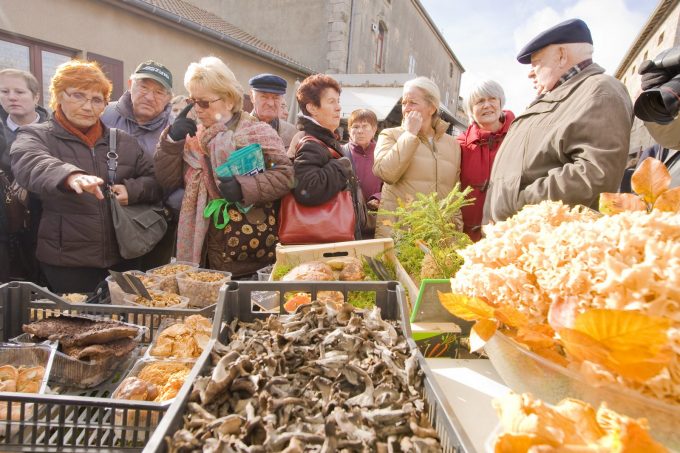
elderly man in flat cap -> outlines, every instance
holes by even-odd
[[[284,120],[279,118],[282,101],[287,88],[287,84],[286,80],[278,76],[270,74],[260,74],[250,79],[249,84],[251,88],[251,98],[254,108],[251,114],[260,120],[266,122],[274,128],[283,141],[284,147],[288,148],[293,137],[298,131],[294,125]]]
[[[587,25],[579,19],[573,19],[561,23],[540,34],[522,49],[517,58],[521,64],[530,64],[529,77],[533,82],[538,96],[523,113],[517,116],[498,152],[492,171],[484,208],[484,222],[506,220],[528,204],[536,204],[544,200],[560,200],[570,205],[583,205],[597,209],[599,196],[603,192],[616,192],[623,176],[628,154],[633,111],[631,101],[623,84],[611,76],[604,74],[604,69],[592,61],[593,41]]]

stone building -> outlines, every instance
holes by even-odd
[[[641,92],[641,77],[638,72],[641,63],[646,60],[652,59],[663,50],[680,44],[680,0],[660,0],[656,8],[652,13],[622,60],[615,73],[615,77],[622,81],[634,102]],[[631,132],[630,152],[631,156],[636,155],[642,150],[654,144],[654,140],[647,131],[642,121],[635,117]]]
[[[333,74],[406,74],[426,76],[434,80],[440,88],[443,106],[450,112],[456,112],[459,98],[460,82],[464,69],[419,0],[276,0],[247,0],[187,0],[200,7],[228,20],[235,25],[271,44],[315,71]]]
[[[312,69],[297,61],[276,47],[235,26],[224,19],[191,3],[181,0],[2,0],[0,19],[0,69],[11,67],[32,71],[42,85],[41,104],[47,105],[50,79],[58,65],[74,57],[99,61],[114,84],[113,100],[118,98],[126,88],[128,77],[140,62],[150,59],[159,60],[173,72],[175,93],[184,93],[183,77],[189,63],[209,55],[219,56],[228,64],[246,90],[249,77],[259,73],[272,72],[286,78],[290,85],[312,73]]]

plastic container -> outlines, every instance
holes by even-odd
[[[271,274],[273,270],[274,265],[269,265],[261,269],[257,270],[258,281],[269,281],[271,277]]]
[[[648,420],[651,432],[655,438],[669,448],[680,450],[680,406],[674,406],[646,396],[621,386],[607,385],[596,387],[586,381],[583,375],[540,357],[498,331],[486,344],[485,350],[498,373],[512,390],[518,393],[527,392],[549,403],[556,404],[565,398],[570,397],[583,400],[598,408],[601,402],[606,402],[611,409],[634,418],[644,417]]]
[[[0,343],[0,366],[10,365],[16,368],[23,367],[41,367],[45,369],[37,391],[28,393],[37,393],[42,394],[46,392],[48,380],[54,357],[54,347],[48,344],[37,344],[33,345],[9,343]],[[5,414],[0,409],[0,419],[4,418]]]
[[[158,308],[184,308],[188,306],[189,300],[188,298],[177,294],[158,290],[149,290],[150,293],[153,299],[151,300],[132,294],[125,294],[123,305]]]
[[[119,368],[123,364],[133,356],[140,353],[136,348],[119,357],[107,356],[100,360],[86,361],[76,359],[58,350],[56,351],[49,378],[50,382],[70,387],[85,389],[95,387],[110,378]],[[36,344],[31,334],[24,334],[15,337],[12,341],[22,344]],[[133,339],[138,345],[144,336],[147,329],[141,326],[120,322],[122,324],[138,328],[138,333]],[[57,346],[58,342],[44,341],[37,344],[45,344]],[[88,316],[84,316],[92,319],[103,320],[102,318]]]
[[[156,427],[155,420],[160,420],[170,405],[130,400],[114,400],[109,397],[128,368],[127,362],[112,377],[95,388],[84,390],[73,387],[57,386],[50,382],[50,388],[59,394],[38,394],[0,393],[0,402],[12,403],[8,406],[21,415],[20,420],[6,420],[1,423],[12,435],[0,439],[1,451],[139,451],[145,447]],[[136,324],[151,323],[152,327],[141,340],[143,346],[148,345],[156,335],[161,316],[186,317],[198,313],[212,319],[214,307],[198,310],[176,309],[160,309],[130,306],[124,307],[107,304],[70,304],[43,288],[29,282],[14,282],[0,286],[0,342],[22,334],[22,325],[50,316],[80,313],[114,319],[123,319]],[[134,425],[116,424],[114,410],[131,411],[146,411],[150,416],[137,419]]]
[[[198,269],[186,272],[177,275],[176,279],[179,287],[179,295],[189,298],[189,306],[202,308],[217,303],[220,287],[231,280],[231,273],[222,271],[203,269]]]
[[[134,366],[112,394],[111,398],[120,400],[125,398],[120,395],[127,379],[133,377],[138,377],[146,367],[156,364],[169,365],[186,370],[186,376],[190,373],[196,361],[178,360],[161,360],[149,358],[145,358],[137,361]],[[154,382],[144,381],[157,386],[156,387],[159,393],[164,393],[168,396],[172,395],[172,397],[163,399],[159,401],[151,400],[146,400],[159,405],[168,406],[182,386],[186,378],[169,384],[167,380],[163,381],[159,380]],[[120,409],[116,411],[116,424],[122,424],[133,425],[141,418],[147,417],[147,411],[124,411]],[[129,399],[140,400],[139,396]],[[158,424],[157,413],[156,418],[153,422]],[[167,378],[171,377],[168,374]]]
[[[243,281],[230,283],[225,292],[225,299],[217,306],[212,344],[217,342],[228,343],[230,330],[227,326],[236,319],[246,322],[268,318],[269,314],[252,310],[252,292],[276,292],[279,296],[279,313],[285,314],[283,295],[287,292],[309,292],[314,299],[319,291],[340,291],[347,297],[347,291],[370,291],[376,294],[376,305],[380,308],[383,319],[400,320],[410,349],[415,349],[416,345],[410,338],[408,315],[401,286],[396,282],[287,282],[265,283]],[[423,373],[423,398],[426,403],[426,414],[437,432],[444,452],[475,452],[474,447],[460,424],[422,355],[418,354],[418,365]],[[181,427],[192,387],[185,385],[177,396],[147,445],[147,451],[167,452],[166,436],[170,436]],[[209,372],[210,364],[210,354],[203,353],[199,359],[190,377],[194,378]]]
[[[185,359],[194,360],[200,356],[212,336],[212,322],[209,329],[197,331],[191,328],[183,329],[176,326],[178,324],[184,324],[187,319],[181,319],[168,317],[164,319],[159,327],[158,334],[153,342],[147,350],[146,357],[150,358],[166,360],[171,359]],[[167,355],[160,355],[157,347],[159,343],[159,339],[165,339],[168,334],[163,332],[172,327],[179,334],[176,341],[170,342],[171,346]],[[201,323],[206,322],[201,319]]]
[[[168,264],[151,269],[146,273],[150,275],[157,276],[161,279],[160,284],[160,290],[179,294],[179,289],[176,278],[178,274],[194,269],[198,269],[198,264],[184,261],[175,261]]]
[[[128,293],[124,292],[111,276],[106,278],[108,285],[112,305],[124,305],[124,298]],[[129,271],[128,273],[135,275],[142,280],[142,282],[147,290],[160,290],[161,277],[148,275],[140,271]]]

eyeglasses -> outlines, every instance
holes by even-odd
[[[200,108],[205,109],[209,108],[211,103],[217,102],[218,101],[222,99],[223,98],[219,98],[212,100],[198,100],[193,98],[189,98],[189,101],[194,104],[198,105]]]
[[[136,89],[141,95],[145,96],[150,93],[153,94],[154,97],[159,98],[167,96],[168,91],[162,88],[150,88],[141,84],[142,83],[138,83],[134,85]]]
[[[88,101],[91,103],[92,107],[97,109],[102,108],[106,105],[106,101],[101,97],[96,96],[89,99],[85,94],[77,91],[70,93],[68,91],[64,91],[64,94],[74,101],[77,105],[85,105]]]

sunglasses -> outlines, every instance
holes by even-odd
[[[189,101],[194,104],[199,106],[200,108],[205,109],[209,108],[211,103],[217,102],[218,101],[222,98],[218,98],[213,100],[205,101],[207,100],[198,100],[193,98],[189,98]]]

